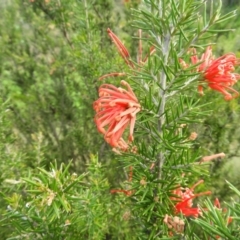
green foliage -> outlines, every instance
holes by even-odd
[[[13,193],[11,196],[5,197],[5,201],[9,204],[2,220],[3,223],[7,223],[7,227],[15,230],[7,239],[35,239],[79,239],[80,236],[90,239],[100,239],[109,232],[109,220],[111,216],[110,199],[111,196],[108,193],[109,184],[103,174],[102,167],[96,157],[92,156],[88,168],[90,172],[79,175],[75,173],[69,174],[70,162],[66,167],[62,163],[58,169],[55,162],[55,166],[51,166],[51,170],[47,171],[39,167],[34,175],[30,173],[28,177],[22,178],[18,184],[21,189],[21,194]]]
[[[78,169],[83,171],[78,162],[86,162],[90,151],[94,152],[98,149],[97,142],[90,137],[94,133],[91,107],[96,93],[92,91],[101,72],[102,65],[99,64],[107,58],[101,52],[99,44],[101,40],[100,29],[96,32],[89,28],[98,23],[96,19],[79,19],[71,16],[89,14],[90,6],[85,6],[74,1],[68,4],[61,2],[25,1],[22,6],[17,0],[11,3],[3,6],[1,25],[1,71],[1,93],[4,99],[9,99],[14,117],[13,125],[20,139],[21,135],[24,140],[21,145],[31,160],[35,140],[37,134],[42,134],[41,144],[44,149],[42,161],[44,165],[49,165],[49,161],[56,159],[61,162],[73,160]],[[35,165],[29,159],[29,166]],[[105,7],[107,3],[103,3],[100,7]],[[76,33],[75,28],[81,30]]]
[[[208,210],[208,211],[203,210],[204,214],[202,219],[196,219],[195,222],[196,223],[202,227],[203,231],[213,238],[210,239],[216,239],[216,236],[221,237],[221,239],[238,239],[240,236],[239,234],[240,220],[239,216],[240,210],[239,200],[240,194],[239,190],[234,187],[231,183],[227,182],[227,185],[231,190],[235,192],[237,199],[237,200],[230,204],[226,204],[228,208],[228,210],[223,208],[218,208],[211,203],[210,201],[206,201],[205,204]]]
[[[223,151],[234,161],[238,160],[238,99],[225,103],[219,93],[207,90],[200,100],[196,89],[200,75],[195,66],[183,67],[179,59],[190,62],[189,48],[195,47],[199,53],[208,45],[217,42],[213,49],[219,55],[231,50],[238,56],[238,30],[234,33],[231,28],[239,26],[234,8],[222,10],[221,1],[170,0],[120,1],[90,1],[14,0],[0,3],[1,14],[0,25],[0,137],[1,174],[0,179],[0,230],[2,239],[97,239],[215,239],[217,235],[224,239],[239,239],[239,221],[240,211],[237,175],[225,173],[233,167],[218,161],[208,163],[200,162],[203,156]],[[125,72],[124,79],[130,83],[141,105],[141,111],[137,116],[132,149],[119,155],[112,153],[94,126],[92,104],[96,99],[100,76],[110,72]],[[196,201],[201,207],[203,214],[197,218],[187,217],[176,211],[177,195],[173,192],[180,187],[194,191],[193,184],[203,178],[207,184],[197,188],[195,194],[211,189],[213,199],[217,197],[227,200],[226,209],[214,206],[211,200],[191,199],[196,210]],[[110,28],[121,38],[133,57],[128,58],[134,67],[124,64],[107,34],[106,28]],[[169,227],[165,221],[166,215],[177,216],[185,222],[185,230],[181,231],[176,227]],[[119,78],[107,78],[101,81],[119,86]],[[146,61],[139,56],[141,43]],[[198,132],[198,140],[191,139],[192,132]],[[232,177],[234,185],[224,181]],[[142,29],[142,36],[137,36],[138,29]],[[228,224],[229,216],[234,220]]]

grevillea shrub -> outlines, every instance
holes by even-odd
[[[40,42],[34,46],[46,51],[30,48],[18,57],[20,45],[16,44],[14,59],[19,64],[2,64],[4,77],[8,76],[10,81],[1,83],[2,94],[8,100],[1,102],[1,123],[4,128],[0,127],[2,160],[1,197],[0,226],[5,239],[97,239],[197,239],[239,239],[240,217],[239,191],[231,182],[225,182],[233,200],[225,203],[216,193],[218,189],[214,189],[212,180],[214,176],[211,171],[219,162],[227,161],[229,157],[222,148],[212,151],[211,142],[198,141],[204,121],[211,116],[212,112],[222,106],[234,106],[238,100],[239,76],[238,72],[239,60],[237,51],[220,53],[214,48],[215,34],[223,34],[226,30],[221,25],[236,16],[236,12],[222,13],[220,1],[168,0],[116,1],[85,1],[80,2],[70,1],[25,1],[24,16],[28,19],[34,19],[34,33],[27,36],[21,35],[23,45],[34,40],[37,30],[47,38],[50,44]],[[47,29],[56,29],[50,34],[43,34],[46,30],[44,24],[37,28],[37,22],[48,22],[50,18],[52,22]],[[131,19],[126,25],[125,35],[120,27],[125,23],[121,18],[124,14]],[[28,131],[17,124],[16,117],[29,125]],[[3,41],[11,40],[5,28]],[[26,62],[30,54],[35,61]],[[18,13],[23,13],[17,2]],[[58,41],[54,45],[54,35]],[[227,143],[224,149],[231,148]]]

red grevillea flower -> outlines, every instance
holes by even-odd
[[[181,213],[185,216],[187,217],[190,216],[199,217],[197,216],[201,214],[201,211],[199,207],[195,208],[191,206],[193,206],[193,199],[199,196],[211,194],[211,192],[209,191],[196,194],[194,194],[194,191],[195,187],[204,182],[202,181],[204,180],[200,180],[190,188],[182,188],[180,187],[173,191],[173,194],[177,195],[177,197],[172,197],[171,199],[176,201],[177,202],[175,205],[175,212],[176,214]]]
[[[235,70],[234,66],[239,65],[239,59],[236,58],[235,54],[231,53],[226,54],[220,57],[215,59],[212,53],[212,49],[210,45],[199,59],[196,53],[196,49],[191,49],[193,54],[191,57],[192,64],[199,64],[197,67],[197,71],[203,74],[202,75],[203,81],[207,82],[207,83],[210,88],[223,94],[225,100],[230,100],[234,98],[238,97],[239,93],[231,87],[240,79],[240,75],[232,72]],[[203,86],[199,84],[198,91],[203,95]],[[187,65],[182,59],[181,62],[183,66],[187,67]]]
[[[120,84],[127,88],[127,90],[123,88],[118,88],[113,85],[109,84],[104,84],[100,86],[99,91],[99,99],[93,103],[93,107],[96,112],[95,118],[94,119],[97,126],[99,132],[103,134],[106,141],[114,148],[124,151],[128,150],[128,143],[133,142],[133,135],[134,127],[136,119],[136,114],[141,110],[141,106],[138,102],[138,100],[130,86],[127,82],[122,80]],[[129,131],[128,142],[125,141],[123,137],[124,132],[127,127],[129,127]]]

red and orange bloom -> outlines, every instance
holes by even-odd
[[[133,135],[134,128],[136,119],[136,114],[141,110],[141,106],[138,102],[138,100],[129,84],[125,81],[122,80],[120,84],[127,88],[127,89],[119,87],[119,89],[113,85],[109,84],[104,84],[100,86],[99,91],[99,99],[94,102],[93,106],[96,113],[94,120],[97,126],[99,132],[103,134],[106,141],[108,143],[114,148],[124,151],[128,149],[130,143],[134,140]],[[130,127],[129,128],[129,132],[128,141],[125,141],[123,135],[126,128]]]
[[[194,190],[199,184],[203,183],[203,180],[200,180],[190,188],[184,188],[180,187],[173,191],[173,194],[177,196],[178,197],[171,197],[171,199],[176,201],[175,208],[175,213],[178,214],[180,213],[187,217],[189,216],[198,217],[200,214],[201,216],[201,211],[199,207],[192,207],[193,205],[193,199],[199,196],[212,194],[211,193],[210,191],[194,194]]]
[[[225,100],[230,100],[234,98],[238,97],[239,93],[234,89],[232,88],[235,83],[240,79],[240,75],[233,72],[235,70],[234,66],[239,65],[239,59],[236,58],[235,54],[231,53],[226,54],[220,57],[215,59],[215,58],[212,54],[212,49],[210,45],[202,55],[200,59],[198,57],[195,48],[191,49],[192,53],[191,60],[192,64],[199,64],[197,67],[197,71],[202,74],[202,79],[207,83],[210,88],[223,94]],[[199,84],[198,88],[199,94],[203,94],[203,86]],[[184,68],[188,66],[183,60],[179,60]]]

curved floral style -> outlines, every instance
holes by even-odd
[[[113,33],[109,27],[107,30],[109,36],[116,47],[119,53],[125,62],[129,67],[129,68],[134,69],[138,68],[143,65],[148,61],[149,56],[150,56],[155,52],[155,48],[152,46],[150,49],[148,54],[143,58],[142,55],[143,50],[142,49],[142,39],[141,41],[142,35],[142,31],[140,28],[138,32],[139,34],[139,38],[138,51],[137,64],[132,61],[128,50],[124,45],[122,41],[118,38],[118,36]],[[102,80],[109,77],[114,77],[126,75],[126,73],[118,72],[112,72],[114,73],[109,73],[104,75],[99,78],[99,80]]]
[[[192,64],[199,64],[196,70],[202,74],[203,81],[207,82],[207,83],[210,88],[223,94],[225,100],[230,100],[239,96],[239,94],[236,90],[232,88],[235,83],[240,79],[240,75],[233,72],[235,70],[234,66],[239,65],[239,59],[233,53],[229,53],[215,59],[215,58],[212,54],[212,49],[210,45],[206,49],[205,54],[204,52],[199,60],[195,48],[191,49],[192,53],[191,60]],[[201,84],[198,86],[198,90],[201,95],[203,94],[203,87]],[[181,58],[180,62],[184,68],[189,66]]]
[[[136,118],[136,114],[141,110],[141,106],[138,102],[138,100],[130,86],[127,82],[122,80],[120,84],[127,88],[127,90],[120,87],[118,88],[113,85],[109,84],[104,84],[100,86],[99,91],[99,99],[94,102],[93,106],[96,113],[94,120],[97,126],[99,132],[103,134],[106,141],[108,143],[114,148],[116,148],[122,151],[126,151],[128,148],[128,144],[133,141],[133,134]],[[125,141],[123,137],[124,132],[127,127],[129,127],[129,132],[128,141]]]
[[[184,188],[180,187],[174,190],[172,193],[178,197],[172,197],[171,199],[176,201],[175,208],[175,213],[177,214],[181,213],[185,216],[187,217],[189,216],[198,217],[200,214],[201,216],[201,211],[199,207],[194,208],[193,205],[193,199],[199,196],[212,194],[211,193],[210,191],[194,194],[194,189],[200,184],[204,182],[203,180],[200,180],[190,188]]]

